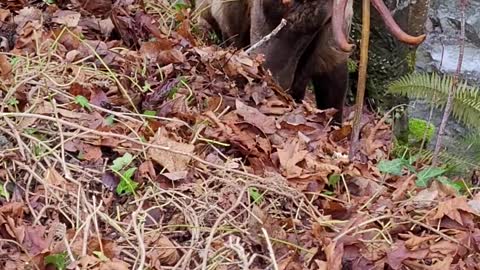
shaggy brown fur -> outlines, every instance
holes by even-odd
[[[261,53],[265,55],[265,67],[269,69],[280,86],[290,92],[296,101],[301,101],[304,97],[308,82],[313,81],[318,108],[322,109],[334,107],[339,110],[334,120],[341,122],[342,118],[342,111],[346,93],[348,76],[346,62],[349,55],[336,49],[332,36],[331,18],[332,0],[293,0],[292,5],[288,7],[282,4],[282,0],[235,0],[231,1],[219,0],[201,0],[199,5],[206,8],[201,17],[206,21],[220,34],[224,40],[232,39],[234,45],[242,47],[248,44],[253,44],[269,33],[278,25],[282,18],[286,19],[288,23],[279,33],[259,48],[255,53]]]

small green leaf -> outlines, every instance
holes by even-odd
[[[7,101],[7,104],[10,106],[18,106],[20,102],[15,98],[13,97],[11,98]]]
[[[142,88],[142,92],[147,92],[152,90],[151,87],[151,85],[147,82],[145,82],[144,86]]]
[[[341,179],[341,175],[337,174],[333,174],[328,177],[328,185],[331,186],[335,186]]]
[[[419,187],[427,187],[431,179],[439,176],[445,173],[446,170],[441,168],[433,167],[429,167],[419,172],[417,175],[416,185]]]
[[[263,195],[259,192],[257,188],[253,187],[251,187],[248,189],[249,195],[255,204],[260,204],[263,198]]]
[[[128,169],[123,175],[123,177],[127,179],[131,179],[131,178],[134,174],[137,168],[135,167]]]
[[[134,192],[138,186],[138,183],[132,180],[131,178],[135,172],[137,168],[136,167],[128,169],[124,174],[121,175],[121,179],[116,189],[117,194],[120,195],[126,194],[130,194],[134,193]]]
[[[326,190],[321,193],[328,196],[333,196],[336,194],[332,191]]]
[[[179,11],[183,9],[186,9],[190,6],[183,1],[184,0],[180,0],[175,3],[174,2],[173,8],[177,11]]]
[[[455,182],[448,178],[444,176],[441,176],[436,179],[441,183],[454,189],[460,194],[466,189],[466,187],[463,182]]]
[[[106,117],[105,120],[106,124],[109,126],[113,125],[115,118],[115,116],[114,115],[110,115]]]
[[[44,148],[41,144],[38,144],[34,145],[34,150],[33,148],[34,154],[37,158],[38,157],[42,155],[42,154],[46,152],[45,147]]]
[[[408,164],[408,161],[404,159],[396,158],[398,159],[390,160],[383,160],[379,162],[378,167],[379,171],[381,172],[390,174],[400,176],[402,175],[402,171],[404,167]]]
[[[132,155],[129,153],[125,153],[124,156],[118,158],[113,161],[113,165],[111,167],[112,170],[118,172],[119,172],[133,161],[133,155]]]
[[[88,100],[86,97],[79,95],[78,94],[75,98],[75,103],[85,109],[89,111],[91,111],[92,110]]]
[[[11,65],[14,66],[18,64],[20,59],[21,58],[14,56],[16,57],[12,57],[10,60]]]
[[[108,261],[110,259],[104,255],[101,251],[93,251],[92,253],[100,260],[104,262]]]
[[[347,61],[348,72],[351,73],[352,73],[356,72],[358,68],[358,64],[353,60],[349,58]]]
[[[65,270],[69,262],[68,259],[67,253],[66,252],[62,252],[64,253],[60,253],[51,255],[45,257],[44,262],[45,266],[49,265],[53,265],[55,266],[57,270]]]
[[[3,198],[9,199],[9,194],[4,188],[3,184],[0,183],[1,184],[0,187],[0,196],[5,197]]]
[[[169,99],[173,99],[177,93],[179,89],[178,86],[176,86],[172,88],[168,93],[167,98]]]
[[[25,131],[28,135],[34,135],[38,130],[35,128],[26,128]]]
[[[157,112],[156,111],[146,110],[148,111],[144,111],[143,114],[145,116],[148,118],[152,118],[156,116]]]

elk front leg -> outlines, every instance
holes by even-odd
[[[339,110],[335,117],[335,121],[341,123],[343,106],[346,94],[348,73],[347,64],[348,54],[340,52],[332,47],[333,41],[331,27],[327,25],[318,33],[305,51],[300,60],[295,71],[294,80],[290,89],[290,93],[296,102],[301,102],[305,96],[306,88],[309,82],[312,81],[314,88],[317,106],[320,109],[335,108]]]
[[[347,91],[348,83],[348,72],[347,61],[339,64],[330,71],[312,75],[312,80],[314,88],[317,106],[320,109],[334,108],[338,110],[334,117],[334,121],[338,124],[341,124],[343,120],[343,109]]]

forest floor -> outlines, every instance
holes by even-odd
[[[333,110],[320,111],[310,102],[296,104],[276,86],[261,66],[261,57],[254,58],[241,51],[206,44],[199,38],[190,13],[181,5],[168,6],[159,1],[145,1],[144,5],[133,1],[121,0],[113,6],[109,0],[83,1],[39,1],[7,0],[0,3],[0,79],[0,269],[276,269],[480,269],[480,196],[460,179],[446,181],[441,169],[428,167],[428,162],[392,156],[393,138],[389,118],[365,112],[362,119],[362,129],[357,162],[348,162],[352,108],[346,108],[343,128],[329,125]]]

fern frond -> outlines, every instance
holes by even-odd
[[[464,145],[465,147],[466,152],[470,154],[469,155],[480,167],[480,134],[478,133],[472,133],[468,135],[462,140],[461,145]]]
[[[446,103],[448,96],[448,92],[451,88],[453,84],[453,77],[449,75],[440,76],[435,73],[414,73],[405,76],[390,84],[389,89],[390,93],[402,95],[411,98],[425,100],[437,108],[443,109]],[[458,84],[454,97],[453,104],[452,115],[459,121],[470,127],[476,128],[480,128],[480,88],[470,86],[464,81]]]

